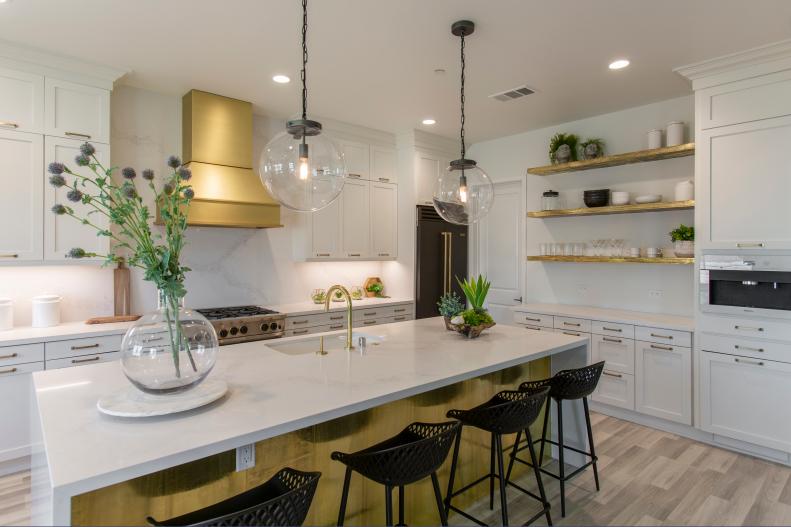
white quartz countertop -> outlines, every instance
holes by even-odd
[[[661,314],[577,305],[534,303],[515,306],[511,309],[517,312],[529,312],[541,314],[579,318],[609,322],[644,326],[670,330],[687,331],[692,332],[695,328],[694,318],[669,314]]]
[[[246,343],[221,348],[212,377],[226,380],[231,390],[223,399],[204,408],[171,416],[139,419],[112,418],[99,413],[96,408],[97,399],[128,384],[117,362],[33,373],[33,383],[39,410],[51,486],[61,494],[74,495],[221,452],[505,368],[586,345],[587,339],[559,334],[526,332],[514,326],[496,325],[477,339],[469,340],[445,329],[439,317],[370,327],[366,333],[385,338],[383,344],[369,345],[365,354],[336,350],[323,357],[315,354],[285,355],[266,345],[306,339],[302,337]]]

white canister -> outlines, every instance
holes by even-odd
[[[32,299],[32,327],[48,327],[60,325],[60,307],[61,297],[57,295],[40,295]]]
[[[13,306],[12,302],[10,298],[0,298],[0,331],[12,329],[13,325]]]
[[[666,146],[675,146],[679,145],[684,144],[684,123],[681,121],[673,121],[666,124]]]
[[[674,193],[675,201],[683,201],[690,200],[694,199],[694,182],[691,180],[686,180],[680,182],[676,184]]]
[[[660,129],[655,129],[647,132],[647,149],[657,149],[662,147],[662,141],[663,131]]]

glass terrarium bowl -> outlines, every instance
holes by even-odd
[[[326,289],[316,288],[311,293],[311,299],[314,304],[323,304],[326,299]]]
[[[353,286],[350,291],[350,295],[353,301],[354,300],[360,300],[362,299],[364,295],[364,291],[362,287],[363,286]]]

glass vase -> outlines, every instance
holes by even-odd
[[[121,364],[124,374],[135,387],[149,394],[162,395],[183,392],[196,386],[205,379],[215,365],[219,345],[216,333],[210,322],[198,312],[185,308],[183,298],[172,292],[159,290],[157,310],[141,317],[126,333],[123,340]]]

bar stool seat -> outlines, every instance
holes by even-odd
[[[304,472],[289,468],[284,468],[274,475],[271,479],[259,486],[233,497],[208,507],[163,521],[159,521],[149,516],[146,521],[153,526],[234,526],[238,525],[275,526],[295,526],[302,525],[309,510],[321,473],[317,472]]]
[[[346,470],[342,496],[337,525],[343,525],[352,471],[356,471],[365,477],[385,486],[386,510],[386,525],[393,525],[392,491],[396,486],[399,491],[399,524],[404,525],[404,486],[431,476],[440,519],[443,526],[448,524],[443,504],[436,472],[446,459],[461,426],[457,421],[433,424],[416,422],[411,424],[395,436],[355,453],[332,452],[331,458],[346,464]]]
[[[453,491],[461,434],[457,435],[445,504],[446,513],[452,510],[480,525],[486,525],[465,511],[452,505],[452,498],[487,480],[490,482],[490,509],[494,509],[494,481],[499,479],[502,525],[509,525],[506,493],[506,487],[510,485],[540,502],[543,508],[525,523],[526,526],[545,514],[548,525],[552,525],[550,506],[545,494],[540,472],[535,467],[534,472],[539,493],[538,495],[508,480],[505,476],[503,457],[502,436],[527,430],[527,444],[534,466],[538,467],[529,431],[529,427],[537,418],[549,392],[549,387],[543,387],[532,391],[501,391],[487,402],[468,410],[452,410],[447,413],[448,417],[456,418],[465,426],[471,426],[491,433],[490,458],[490,472],[458,490]],[[498,464],[495,473],[495,460]]]

